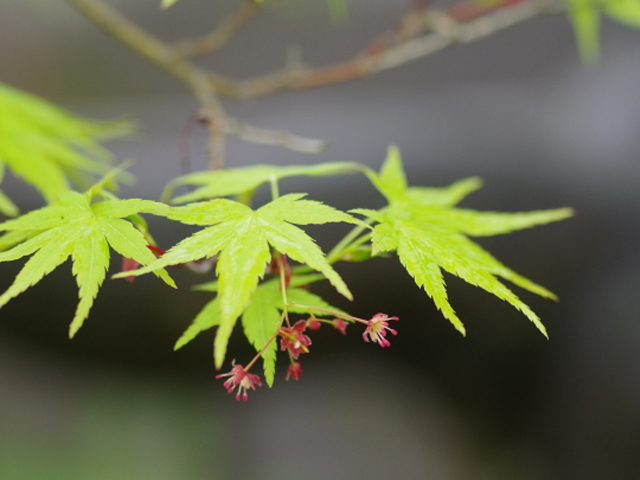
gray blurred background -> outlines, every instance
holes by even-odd
[[[389,350],[364,343],[355,327],[346,338],[328,328],[313,335],[313,354],[304,359],[301,381],[284,383],[285,361],[280,362],[274,388],[253,391],[247,404],[237,404],[214,378],[210,331],[175,354],[172,345],[210,296],[189,290],[189,285],[210,279],[176,271],[180,289],[174,292],[153,278],[104,283],[87,323],[71,343],[66,337],[78,296],[68,263],[0,311],[0,479],[280,479],[640,479],[640,200],[637,188],[640,178],[640,34],[603,21],[602,64],[592,70],[581,66],[566,18],[543,17],[471,45],[455,48],[364,81],[224,105],[231,114],[260,127],[281,129],[329,141],[327,153],[312,156],[230,140],[227,157],[229,166],[351,160],[379,167],[391,142],[400,147],[411,184],[441,187],[466,176],[482,176],[486,187],[463,202],[468,209],[516,211],[573,206],[575,219],[480,242],[511,268],[558,293],[558,305],[516,290],[544,320],[552,339],[546,342],[525,317],[505,303],[449,275],[450,300],[467,327],[467,338],[460,337],[395,261],[382,259],[338,267],[357,299],[350,305],[327,287],[318,291],[336,304],[363,318],[382,310],[402,318]],[[139,120],[140,134],[132,140],[109,144],[119,158],[134,158],[138,185],[124,190],[123,195],[157,199],[164,184],[180,173],[180,134],[197,105],[182,86],[91,26],[62,1],[0,0],[0,81],[38,94],[79,114],[103,120],[129,114]],[[282,67],[287,46],[299,44],[309,65],[322,65],[352,56],[399,18],[407,1],[351,0],[348,23],[332,23],[324,0],[275,0],[207,66],[240,79]],[[183,0],[167,12],[159,12],[157,0],[110,2],[167,41],[206,32],[238,2]],[[282,181],[281,191],[303,191],[338,208],[377,207],[383,203],[364,178],[354,177]],[[42,204],[35,191],[10,177],[2,187],[26,210]],[[166,248],[191,231],[151,219],[157,241]],[[189,139],[193,169],[205,168],[204,133],[196,129]],[[230,346],[232,356],[245,364],[253,353],[238,331]],[[312,229],[326,251],[346,229],[342,227]],[[0,290],[7,289],[21,265],[17,262],[0,265]]]

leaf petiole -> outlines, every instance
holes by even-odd
[[[264,353],[269,346],[277,337],[283,322],[286,317],[285,311],[283,311],[280,320],[278,327],[276,331],[249,363],[247,365],[244,369],[245,372],[248,372],[250,369]],[[288,317],[287,320],[288,322]]]
[[[287,286],[287,285],[284,265],[281,265],[279,269],[280,285],[280,289],[282,296],[284,308],[283,313],[283,317],[286,321],[286,322],[289,327],[291,326],[289,321],[288,312]],[[282,325],[282,319],[281,322]]]
[[[366,234],[359,238],[358,237],[367,227],[363,225],[356,225],[339,243],[335,245],[331,251],[327,255],[327,261],[332,264],[339,260],[349,250],[360,245],[365,242],[370,238],[370,234]],[[363,220],[369,226],[375,221],[372,219]]]
[[[310,313],[315,311],[316,312],[328,313],[334,316],[348,320],[365,324],[368,324],[368,321],[357,317],[352,316],[342,313],[326,309],[296,303],[293,302],[289,305],[293,306],[294,305],[300,308],[307,309]]]
[[[278,199],[279,197],[279,193],[278,180],[276,176],[275,175],[271,175],[269,179],[271,190],[272,197],[272,201]]]

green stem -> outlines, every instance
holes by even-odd
[[[98,27],[147,60],[179,80],[188,87],[199,101],[202,107],[211,118],[209,122],[211,133],[211,138],[209,145],[211,152],[211,168],[219,168],[223,167],[223,155],[225,140],[225,135],[223,125],[226,120],[226,115],[214,89],[210,81],[208,73],[187,60],[176,55],[170,47],[146,31],[101,0],[65,0],[73,7]]]
[[[284,317],[286,320],[287,325],[291,326],[290,325],[288,314],[288,304],[287,293],[285,273],[284,265],[281,264],[279,269],[280,271],[280,287],[284,304],[284,308],[283,313]]]
[[[276,200],[279,196],[279,191],[278,182],[276,177],[272,175],[269,180],[270,184],[272,197],[272,201]]]
[[[319,312],[328,313],[334,316],[365,324],[368,324],[368,321],[363,319],[345,314],[330,310],[316,307],[309,306],[293,302],[289,305],[294,305],[298,307],[306,309],[310,312],[314,311]]]
[[[366,233],[360,237],[355,240],[345,248],[343,254],[347,254],[350,251],[358,247],[364,243],[365,243],[371,239],[371,233]]]
[[[278,327],[276,331],[272,336],[265,344],[264,346],[249,363],[244,369],[245,372],[248,372],[250,369],[256,362],[264,353],[269,345],[276,339],[282,326],[283,322],[286,317],[284,310],[280,320]]]
[[[264,353],[269,345],[274,341],[278,334],[279,328],[278,329],[274,335],[268,340],[264,346],[249,363],[244,369],[245,372],[248,372],[251,368],[256,362]]]
[[[363,225],[357,225],[337,244],[333,248],[327,255],[327,261],[331,264],[339,260],[347,250],[363,243],[370,238],[370,234],[363,236],[364,240],[356,239],[361,233],[367,229],[367,227]],[[364,222],[369,225],[375,220],[368,219]]]

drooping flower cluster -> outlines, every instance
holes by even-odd
[[[314,317],[311,318],[307,320],[307,325],[310,330],[316,331],[320,330],[320,329],[322,325],[321,321]]]
[[[346,335],[346,329],[348,325],[348,322],[342,319],[337,318],[332,321],[334,328],[344,335]]]
[[[216,379],[224,377],[229,377],[223,384],[229,394],[230,394],[237,388],[236,401],[247,401],[248,397],[247,391],[250,388],[255,391],[255,386],[262,386],[259,376],[248,372],[242,365],[238,364],[237,365],[233,359],[232,364],[232,370],[228,373],[216,375]]]
[[[387,347],[391,345],[387,338],[387,332],[397,336],[396,331],[388,326],[388,321],[397,321],[398,317],[391,317],[382,313],[378,313],[368,320],[350,316],[335,312],[328,312],[344,317],[331,320],[318,319],[314,315],[305,320],[299,320],[293,326],[281,327],[271,339],[269,343],[280,337],[280,350],[288,352],[290,363],[287,369],[286,380],[292,379],[297,380],[302,376],[302,367],[299,361],[300,355],[309,353],[309,347],[312,343],[310,337],[304,333],[308,329],[314,331],[320,330],[322,323],[328,323],[345,336],[348,323],[360,323],[367,325],[362,338],[367,342],[377,343],[382,347]],[[230,372],[216,376],[215,378],[230,377],[224,382],[224,386],[230,394],[237,388],[236,400],[246,401],[248,390],[262,385],[259,376],[248,372],[251,367],[264,352],[264,347],[246,367],[235,363],[235,359],[232,363],[233,368]],[[329,311],[316,309],[325,313]]]
[[[392,320],[397,321],[398,317],[390,317],[383,313],[379,313],[375,315],[368,321],[367,326],[363,335],[364,342],[370,342],[379,343],[381,347],[386,347],[390,346],[390,342],[386,337],[388,331],[397,336],[397,331],[396,331],[388,326],[388,321]]]
[[[311,343],[311,339],[306,335],[303,334],[307,326],[307,320],[300,320],[292,327],[284,328],[280,328],[279,332],[278,332],[281,337],[281,341],[280,345],[282,351],[288,351],[293,359],[297,360],[300,354],[309,352],[308,347]]]
[[[294,379],[294,380],[298,380],[301,376],[302,372],[301,364],[298,362],[294,362],[289,365],[289,366],[287,370],[287,374],[285,380],[287,380],[288,381],[290,377]]]

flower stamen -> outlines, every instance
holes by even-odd
[[[388,321],[397,321],[399,317],[390,317],[383,313],[379,313],[375,315],[367,322],[367,326],[363,334],[363,338],[365,342],[379,343],[381,347],[386,347],[390,346],[390,341],[386,338],[387,332],[391,332],[395,336],[398,332],[388,326]]]
[[[235,397],[237,401],[247,401],[249,389],[255,390],[255,386],[262,386],[259,376],[248,372],[246,370],[241,364],[235,364],[235,358],[232,362],[232,370],[227,373],[217,375],[216,379],[224,377],[230,377],[224,382],[223,386],[227,389],[227,393],[231,394],[237,386],[237,393]]]

